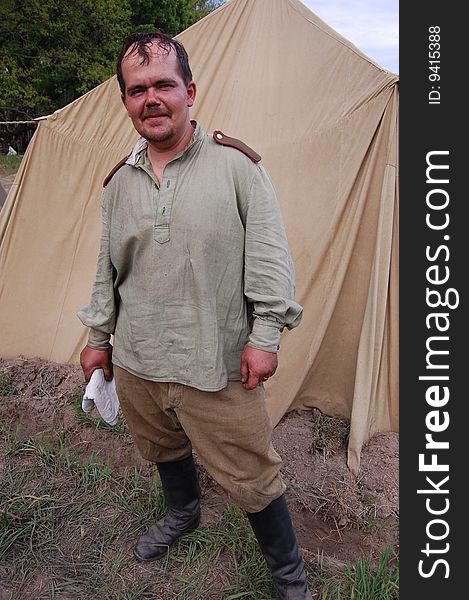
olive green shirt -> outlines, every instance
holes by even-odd
[[[271,352],[277,352],[281,332],[286,327],[290,329],[301,323],[302,307],[294,301],[294,272],[281,215],[273,185],[264,168],[237,149],[218,145],[197,123],[191,143],[166,165],[160,184],[156,178],[146,154],[146,140],[139,139],[125,164],[113,175],[102,194],[102,235],[96,275],[89,304],[77,313],[82,323],[90,328],[88,345],[95,348],[106,348],[113,333],[113,363],[138,376],[153,381],[177,382],[208,391],[216,391],[225,387],[228,380],[240,380],[240,360],[245,344]]]

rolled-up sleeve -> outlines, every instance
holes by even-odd
[[[246,300],[252,304],[253,327],[247,344],[270,352],[277,352],[281,333],[284,328],[292,329],[300,324],[303,309],[295,300],[294,268],[279,205],[273,185],[265,169],[258,165],[249,190],[245,227],[245,264],[244,283]]]
[[[101,196],[102,226],[100,246],[95,279],[89,304],[77,312],[78,317],[84,325],[90,328],[88,343],[91,347],[99,349],[108,347],[110,336],[114,333],[117,313],[117,305],[114,284],[114,269],[110,257],[110,229],[108,200],[105,187]]]

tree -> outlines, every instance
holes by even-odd
[[[76,0],[72,2],[57,0],[2,0],[0,5],[0,117],[3,121],[32,118],[49,113],[71,101],[109,77],[114,71],[114,62],[124,36],[127,32],[131,13],[127,0]]]
[[[205,16],[224,3],[224,0],[160,0],[156,3],[155,0],[134,0],[131,5],[132,9],[132,22],[136,30],[148,30],[157,29],[169,35],[176,35],[191,25]]]
[[[132,3],[132,15],[131,20],[135,31],[140,30],[152,30],[157,29],[169,35],[175,35],[189,26],[193,21],[192,16],[188,8],[188,4],[187,0],[160,0],[156,2],[153,0],[134,0]]]
[[[206,16],[217,8],[224,4],[225,0],[189,0],[190,10],[194,17],[194,22],[195,22]]]
[[[158,29],[171,35],[177,34],[222,4],[222,0],[0,0],[0,121],[26,120],[52,113],[91,89],[115,73],[115,61],[125,35],[139,29]]]

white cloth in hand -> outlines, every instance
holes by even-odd
[[[104,421],[113,426],[118,424],[119,420],[118,416],[119,412],[119,402],[116,390],[114,376],[111,381],[106,381],[102,369],[95,369],[85,390],[82,402],[82,410],[86,413],[90,413],[95,406]]]

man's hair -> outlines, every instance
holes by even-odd
[[[125,93],[125,83],[122,71],[122,61],[130,48],[130,54],[138,54],[142,59],[141,64],[148,64],[151,57],[151,49],[148,47],[153,44],[157,45],[159,49],[168,55],[173,50],[176,55],[178,60],[182,78],[186,86],[192,79],[192,73],[189,64],[188,55],[184,47],[181,43],[169,36],[159,31],[154,31],[150,32],[136,32],[128,35],[125,39],[117,60],[117,77],[121,92]]]

